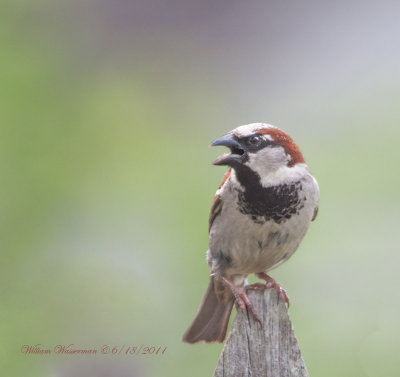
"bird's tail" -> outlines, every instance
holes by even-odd
[[[223,288],[227,287],[218,286],[223,284],[215,281],[214,277],[211,277],[207,290],[200,305],[197,316],[183,336],[183,342],[192,343],[204,342],[208,343],[213,342],[223,342],[225,338],[228,324],[234,301],[234,297],[231,292]],[[218,291],[224,291],[221,298],[217,297],[216,286]]]

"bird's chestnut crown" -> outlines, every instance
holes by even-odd
[[[238,170],[243,165],[249,167],[255,172],[268,171],[274,171],[285,166],[289,168],[301,163],[305,163],[305,160],[299,148],[287,134],[281,130],[271,125],[260,123],[256,123],[238,127],[226,135],[213,142],[210,146],[225,146],[229,148],[231,153],[223,155],[213,162],[214,165],[226,165]]]

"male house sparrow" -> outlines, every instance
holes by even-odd
[[[231,152],[220,157],[212,164],[217,165],[226,165],[230,167],[216,193],[209,218],[209,249],[207,253],[207,261],[211,269],[211,275],[209,285],[200,305],[197,316],[184,335],[183,341],[190,343],[205,342],[224,342],[230,315],[234,301],[243,311],[247,308],[254,318],[258,318],[246,293],[248,289],[273,288],[278,290],[278,298],[282,295],[288,304],[288,299],[284,290],[266,273],[287,260],[294,253],[304,236],[311,221],[315,219],[318,210],[319,190],[316,180],[310,173],[300,149],[286,133],[270,124],[256,123],[238,127],[225,136],[215,141],[211,146],[227,146]],[[246,287],[246,278],[251,272],[266,281],[266,284],[257,283]]]

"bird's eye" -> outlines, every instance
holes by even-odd
[[[255,135],[251,136],[248,140],[248,143],[252,146],[256,146],[260,145],[260,144],[262,140],[262,138],[261,137],[257,135]]]

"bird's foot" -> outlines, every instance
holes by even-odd
[[[249,288],[247,289],[261,289],[261,286],[263,286],[265,290],[271,288],[276,290],[277,291],[278,299],[278,303],[279,303],[281,295],[288,306],[290,305],[288,296],[286,292],[278,282],[274,279],[265,273],[264,272],[260,273],[255,274],[260,278],[266,281],[266,284],[258,283],[253,284],[247,287]],[[250,287],[255,286],[254,288]]]
[[[248,309],[248,311],[256,322],[258,322],[261,326],[261,322],[254,310],[253,306],[249,299],[247,295],[247,287],[239,287],[235,286],[232,282],[225,278],[222,278],[225,284],[229,286],[235,298],[236,302],[237,309],[241,309],[245,315]]]

